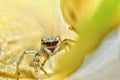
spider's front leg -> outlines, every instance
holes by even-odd
[[[25,55],[26,54],[30,53],[34,54],[38,52],[37,51],[31,50],[26,50],[28,51],[24,51],[17,62],[16,68],[17,80],[19,80],[19,76],[20,74],[19,70],[19,66],[21,63]]]
[[[72,46],[69,44],[73,43],[77,42],[76,41],[69,39],[64,39],[61,43],[61,45],[59,51],[65,49],[65,47],[71,48],[70,47]]]

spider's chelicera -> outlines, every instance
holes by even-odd
[[[47,75],[48,74],[43,67],[44,67],[44,65],[49,58],[51,56],[55,55],[58,51],[63,50],[67,45],[68,47],[70,43],[75,41],[69,39],[65,39],[62,41],[59,36],[55,36],[57,37],[47,38],[42,38],[41,41],[41,49],[39,50],[27,50],[22,53],[24,54],[22,54],[17,62],[17,68],[16,66],[17,72],[16,70],[17,76],[17,80],[19,80],[19,76],[20,74],[19,70],[19,66],[24,57],[25,54],[34,54],[35,55],[33,61],[33,65],[35,73],[38,79],[41,77],[39,76],[37,67],[41,67],[39,68]],[[40,60],[40,56],[44,56],[45,58],[45,59],[41,64]]]

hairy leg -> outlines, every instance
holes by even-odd
[[[19,76],[20,74],[19,70],[19,66],[24,57],[25,53],[25,51],[20,57],[17,63],[16,72],[17,76],[17,80],[19,80]]]
[[[46,74],[48,73],[43,69],[43,66],[41,62],[40,61],[40,55],[37,53],[36,52],[34,59],[34,67],[35,73],[38,79],[40,78],[40,76],[38,72],[37,66],[39,66],[42,71]]]
[[[35,59],[33,63],[35,73],[38,79],[40,78],[37,67],[36,63],[37,65],[37,61]]]
[[[21,63],[26,53],[27,55],[28,53],[32,54],[30,53],[34,54],[38,51],[31,50],[27,50],[29,51],[24,51],[20,57],[16,65],[16,68],[17,80],[19,80],[19,76],[20,74],[19,70],[19,66]]]
[[[42,64],[40,62],[38,63],[41,70],[46,74],[48,73],[44,70],[44,69]]]

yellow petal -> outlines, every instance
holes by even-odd
[[[11,79],[16,78],[15,72],[16,70],[16,62],[20,56],[23,51],[27,49],[32,49],[39,50],[40,48],[40,42],[42,37],[51,37],[59,35],[62,39],[66,38],[75,39],[76,35],[75,33],[69,30],[67,26],[64,26],[61,20],[60,7],[59,8],[60,3],[56,0],[34,0],[36,1],[30,0],[5,0],[0,2],[0,33],[0,79],[7,79],[7,78]],[[120,18],[119,16],[118,18],[119,12],[115,6],[119,2],[112,0],[111,1],[105,0],[93,0],[89,1],[73,0],[63,0],[61,3],[61,10],[62,8],[64,18],[70,27],[72,29],[79,33],[79,35],[78,42],[74,45],[71,48],[69,52],[62,53],[62,52],[59,53],[54,56],[53,60],[51,60],[55,65],[54,73],[48,78],[44,80],[63,80],[69,75],[80,67],[83,61],[85,56],[94,49],[96,48],[96,47],[104,36],[108,33],[108,31],[112,29],[114,25],[115,25],[120,22],[118,21]],[[114,4],[115,12],[118,14],[113,20],[111,18],[109,14],[108,18],[105,18],[106,22],[108,19],[108,22],[100,25],[98,23],[94,26],[94,20],[99,20],[95,22],[100,22],[99,21],[100,16],[98,15],[97,14],[98,17],[92,20],[92,17],[95,15],[96,11],[99,11],[99,7],[107,8],[104,5],[110,4],[108,6],[110,7],[111,2],[113,1]],[[28,55],[27,55],[22,62],[20,68],[21,75],[20,78],[25,79],[36,79],[36,76],[32,66],[31,68],[29,65],[34,56]],[[101,12],[103,14],[104,14],[102,10]],[[108,24],[110,22],[113,24]],[[110,17],[110,21],[109,22],[109,17]],[[103,17],[100,19],[104,19]],[[116,19],[117,16],[118,19]],[[102,26],[104,27],[99,27]]]
[[[29,0],[6,0],[1,0],[0,3],[0,79],[5,79],[9,78],[10,79],[15,79],[16,77],[16,73],[15,75],[16,69],[16,63],[18,60],[21,54],[26,50],[30,49],[39,50],[41,45],[41,38],[44,37],[52,37],[59,36],[63,39],[67,37],[68,38],[72,38],[73,40],[76,34],[73,32],[67,29],[67,26],[64,26],[59,15],[60,15],[59,12],[60,8],[57,1],[55,0],[49,1],[51,0],[35,0],[37,1]],[[33,59],[34,55],[26,55],[22,62],[20,66],[20,71],[21,73],[20,78],[25,79],[36,79],[36,76],[33,67],[30,67],[29,64]],[[32,74],[29,74],[30,73]]]
[[[119,15],[120,7],[119,9],[120,3],[120,1],[116,0],[117,1],[111,0],[112,1],[106,0],[91,0],[90,2],[85,0],[86,1],[78,0],[61,0],[61,6],[63,13],[63,15],[67,23],[72,27],[73,31],[77,32],[79,35],[78,41],[75,46],[72,47],[70,51],[71,52],[67,52],[61,56],[60,55],[60,60],[57,56],[58,60],[57,64],[58,63],[56,71],[56,76],[53,76],[58,80],[58,79],[63,80],[68,76],[78,69],[82,64],[82,63],[84,60],[85,56],[90,55],[90,53],[96,49],[99,45],[100,43],[106,35],[117,27],[119,26],[119,19],[120,19]]]

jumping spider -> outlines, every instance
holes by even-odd
[[[37,67],[41,67],[39,68],[46,74],[48,73],[44,70],[43,66],[44,68],[44,65],[49,58],[49,57],[54,55],[59,51],[65,49],[66,46],[69,46],[70,43],[75,41],[71,40],[72,39],[65,39],[62,41],[59,36],[55,36],[57,37],[47,38],[45,38],[41,39],[41,49],[39,50],[28,50],[24,51],[22,55],[20,57],[17,63],[17,68],[16,66],[17,72],[16,70],[17,76],[17,80],[19,80],[19,76],[20,74],[19,70],[19,66],[24,57],[25,54],[34,54],[35,55],[33,61],[33,65],[35,73],[38,79],[41,77],[39,76]],[[40,60],[40,56],[44,56],[45,58],[45,59],[41,64]]]

